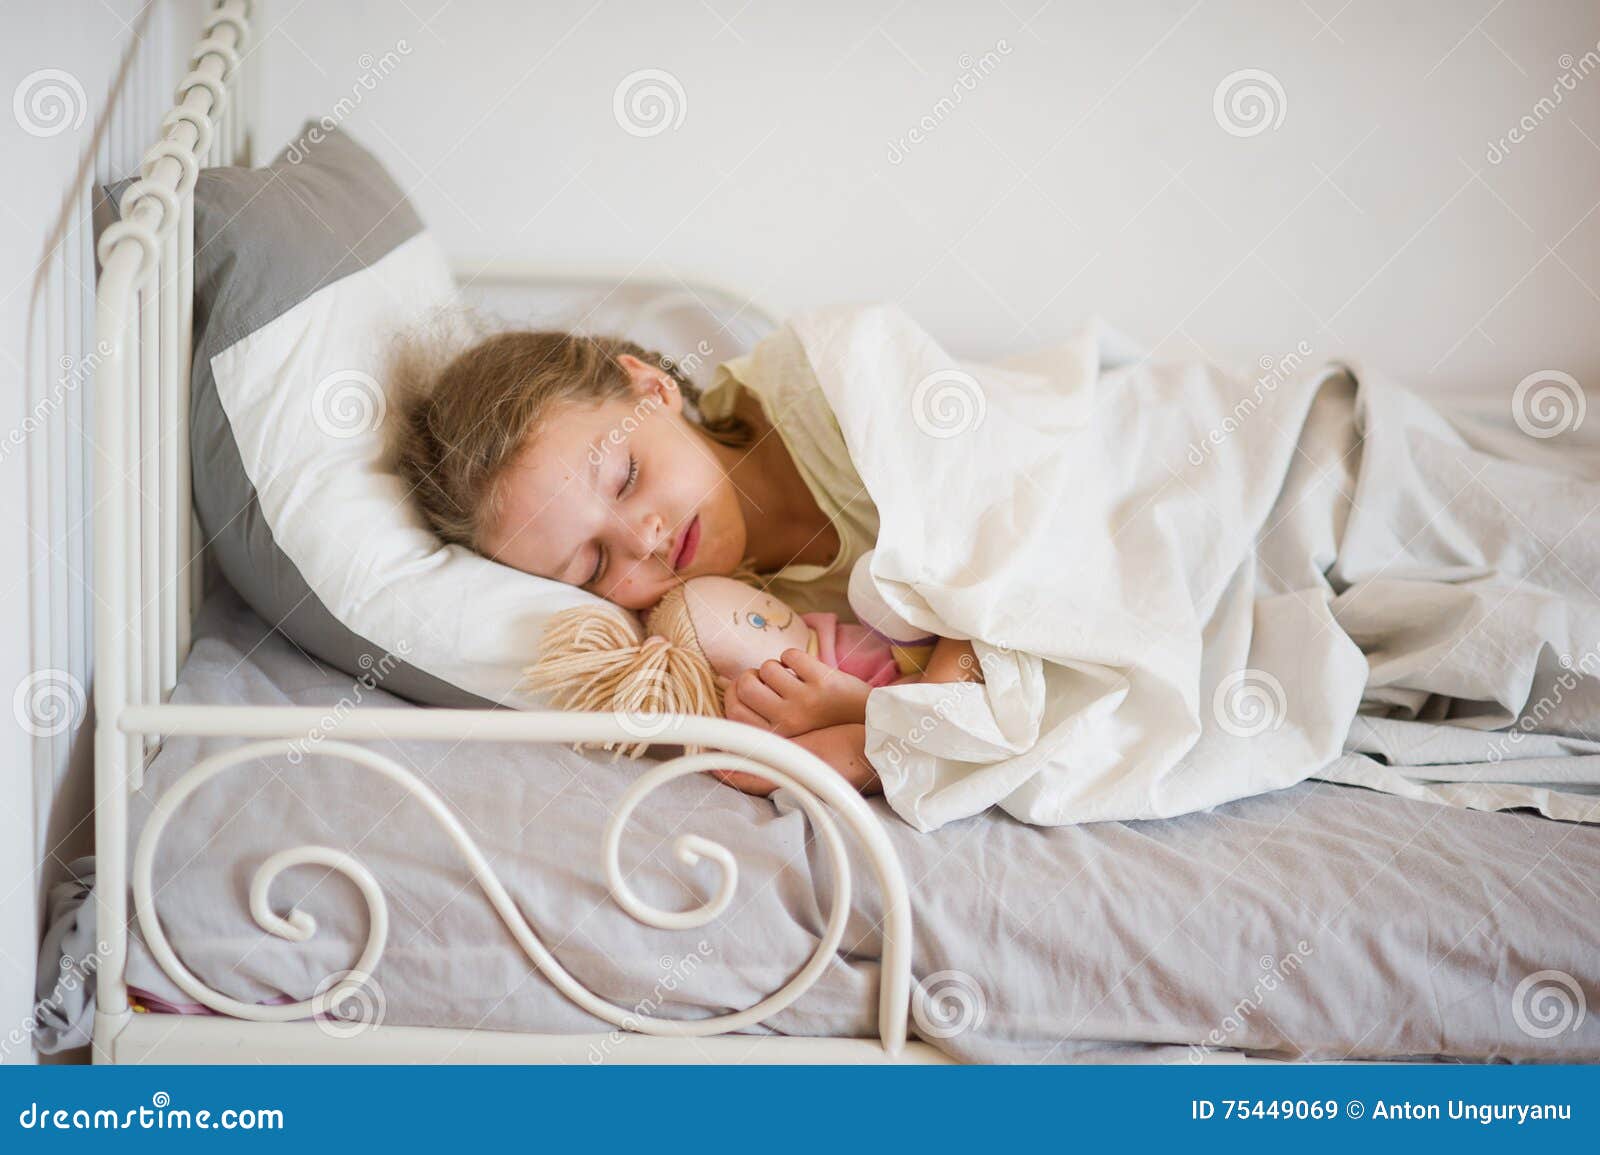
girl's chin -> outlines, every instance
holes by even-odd
[[[727,548],[726,535],[718,531],[710,523],[711,519],[702,515],[700,535],[691,564],[678,572],[677,576],[681,580],[701,576],[728,576],[737,567],[738,559],[728,562],[728,556],[732,551]]]
[[[702,572],[724,576],[732,576],[738,569],[743,559],[738,551],[724,549],[716,551],[714,557],[708,557],[704,559],[704,568]]]
[[[714,534],[706,534],[701,547],[704,552],[707,546],[713,547],[706,555],[708,560],[715,557],[715,569],[710,571],[729,577],[736,572],[745,559],[746,537],[742,521],[736,518],[722,519]]]

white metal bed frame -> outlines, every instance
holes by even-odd
[[[94,660],[97,913],[103,954],[98,967],[94,1054],[99,1062],[227,1062],[587,1061],[604,1035],[536,1035],[395,1026],[341,1038],[308,1022],[357,995],[382,956],[389,918],[381,886],[361,862],[342,849],[304,845],[270,856],[253,875],[250,910],[263,931],[296,942],[315,934],[315,922],[301,911],[273,912],[269,893],[276,875],[294,865],[317,864],[344,874],[362,891],[370,914],[367,942],[352,971],[309,999],[279,1007],[241,1003],[208,988],[184,966],[163,932],[153,899],[152,868],[159,837],[188,794],[210,778],[255,757],[287,750],[327,721],[323,711],[288,707],[177,706],[168,701],[189,644],[200,595],[201,553],[191,507],[188,413],[193,311],[194,187],[201,166],[248,161],[248,125],[237,100],[229,107],[249,30],[249,0],[221,0],[210,13],[161,134],[120,202],[121,216],[100,238],[95,324],[101,355],[95,377]],[[710,858],[721,872],[716,895],[693,911],[667,912],[648,906],[629,889],[618,862],[621,834],[631,812],[659,784],[712,766],[757,772],[795,790],[839,880],[834,909],[810,959],[785,986],[745,1010],[691,1022],[651,1018],[601,1000],[561,967],[522,916],[452,811],[416,775],[359,742],[383,738],[558,743],[632,739],[612,715],[482,710],[359,710],[344,715],[318,750],[396,783],[422,801],[463,855],[475,878],[533,964],[568,998],[597,1017],[640,1036],[602,1052],[617,1062],[946,1062],[926,1044],[905,1042],[911,987],[911,912],[904,873],[876,816],[835,773],[793,743],[721,719],[676,718],[684,742],[729,752],[686,756],[653,766],[627,792],[606,828],[601,851],[612,895],[635,919],[667,930],[703,926],[725,910],[737,887],[738,867],[726,847],[696,834],[677,838],[674,851],[687,864]],[[836,821],[862,843],[883,897],[879,1039],[814,1039],[728,1035],[760,1023],[799,998],[833,962],[850,908],[849,867]],[[196,764],[161,797],[130,864],[127,804],[162,736],[228,736],[257,739]],[[162,968],[185,993],[225,1017],[134,1014],[126,982],[130,884],[145,941]]]

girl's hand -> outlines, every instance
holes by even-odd
[[[800,649],[784,650],[779,660],[769,660],[756,669],[745,670],[730,682],[725,694],[725,716],[731,720],[758,726],[788,738],[826,727],[864,723],[866,700],[871,688],[863,680],[837,670]]]
[[[867,795],[881,793],[881,783],[875,770],[867,760],[864,752],[865,730],[862,724],[848,724],[811,731],[795,739],[796,743],[820,758],[841,775],[852,787]],[[775,784],[757,775],[741,771],[710,771],[721,781],[748,794],[766,796],[776,789]]]

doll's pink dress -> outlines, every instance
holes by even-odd
[[[900,678],[902,673],[888,638],[865,626],[839,621],[837,614],[824,612],[801,614],[802,619],[811,629],[816,640],[816,657],[828,665],[861,679],[873,687],[888,685]]]

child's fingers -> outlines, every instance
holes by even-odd
[[[780,658],[782,665],[804,681],[819,681],[833,669],[820,659],[801,649],[791,648],[783,652]]]
[[[735,679],[735,686],[741,703],[768,721],[774,720],[783,700],[754,670],[746,670]]]
[[[780,695],[795,687],[797,673],[778,660],[768,660],[762,664],[757,672],[761,683]]]
[[[763,718],[730,694],[724,705],[724,716],[728,720],[750,725],[765,730],[771,730],[770,724]]]

